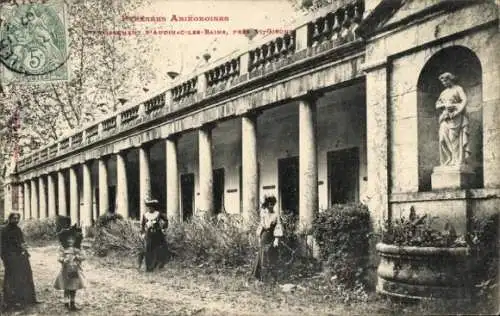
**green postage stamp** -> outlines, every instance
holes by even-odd
[[[61,1],[47,0],[28,4],[8,5],[2,4],[0,8],[0,56],[1,80],[5,82],[26,83],[34,83],[64,81],[69,80],[68,47],[66,20],[67,11],[65,3]]]

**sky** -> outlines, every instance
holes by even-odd
[[[147,29],[152,30],[203,30],[207,29],[216,30],[226,30],[229,35],[141,35],[152,37],[151,50],[155,52],[152,58],[155,70],[160,78],[169,71],[181,72],[184,76],[194,72],[196,66],[206,64],[201,57],[205,52],[209,52],[212,57],[209,62],[213,62],[220,58],[225,56],[237,49],[244,49],[247,45],[251,44],[248,38],[240,34],[233,34],[233,30],[253,28],[258,29],[288,29],[284,27],[299,15],[294,9],[289,1],[285,0],[172,0],[151,0],[151,5],[142,6],[134,12],[130,12],[130,16],[149,16],[166,18],[167,22],[135,22],[132,27],[143,32]],[[199,22],[171,22],[172,15],[181,16],[221,16],[228,17],[229,21],[209,22],[205,21]],[[165,82],[158,82],[147,87],[153,90],[160,89],[165,86]],[[253,41],[258,40],[260,36],[256,36]]]

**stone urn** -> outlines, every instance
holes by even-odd
[[[395,297],[410,299],[429,299],[438,298],[445,299],[468,298],[472,292],[469,269],[469,248],[465,247],[447,248],[390,245],[382,243],[377,243],[376,248],[381,259],[377,271],[378,280],[376,289],[378,293],[384,294]]]

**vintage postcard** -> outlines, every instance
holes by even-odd
[[[380,315],[499,314],[500,200],[500,75],[499,2],[491,0],[0,0],[0,315],[8,315],[336,315]]]

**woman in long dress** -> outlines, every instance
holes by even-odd
[[[168,228],[168,220],[165,215],[158,210],[159,202],[156,200],[146,200],[145,203],[149,210],[142,216],[141,225],[141,235],[144,241],[144,250],[138,257],[139,268],[144,258],[145,260],[146,271],[151,272],[156,268],[162,268],[165,264],[166,250],[166,242],[165,235],[163,231]]]
[[[8,218],[8,223],[2,228],[0,236],[1,240],[1,244],[0,253],[4,266],[3,302],[4,308],[21,308],[32,305],[37,303],[32,271],[29,259],[29,253],[28,253],[23,233],[19,227],[20,213],[11,213]]]
[[[270,275],[275,281],[277,278],[278,251],[279,241],[283,236],[283,229],[280,217],[274,210],[274,206],[276,205],[276,198],[272,196],[264,199],[260,213],[260,221],[256,232],[259,239],[259,250],[252,275],[259,280],[264,281]]]

